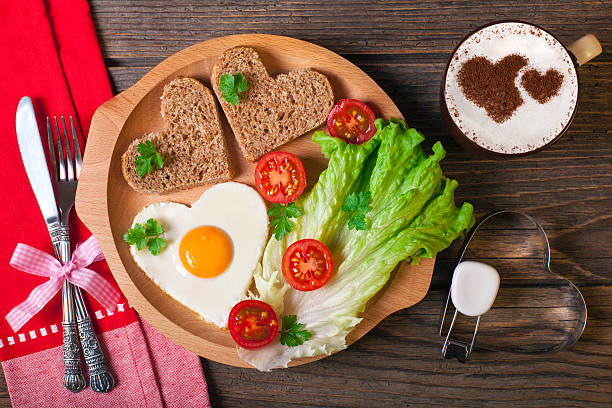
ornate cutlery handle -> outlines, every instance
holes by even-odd
[[[65,367],[65,372],[63,380],[63,384],[65,388],[74,393],[81,391],[86,385],[84,377],[82,373],[80,363],[81,359],[72,292],[72,285],[65,280],[62,289],[62,296],[63,316],[62,320],[63,336],[63,356]],[[63,265],[70,259],[70,252],[69,231],[67,227],[58,226],[50,229],[50,234],[56,256]]]
[[[63,332],[63,355],[65,367],[65,372],[63,380],[63,384],[65,388],[74,393],[81,391],[86,385],[84,377],[81,371],[80,362],[81,357],[80,355],[77,328],[77,324],[73,322],[62,322]]]
[[[104,361],[104,357],[101,348],[93,330],[90,318],[88,314],[79,288],[74,286],[74,295],[76,307],[78,329],[84,354],[90,377],[90,386],[94,392],[103,393],[109,392],[113,388],[115,384],[113,377],[108,371]]]

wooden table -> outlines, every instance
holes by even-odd
[[[612,57],[606,53],[581,69],[581,103],[570,131],[549,150],[524,159],[500,162],[478,159],[463,151],[447,134],[439,117],[438,90],[443,68],[452,49],[465,34],[485,22],[503,19],[520,19],[544,26],[566,44],[586,33],[595,33],[609,52],[612,48],[610,33],[611,5],[603,1],[578,2],[568,1],[514,1],[507,5],[486,1],[433,2],[428,0],[383,2],[307,1],[151,1],[93,0],[90,6],[114,89],[117,93],[129,87],[154,65],[175,52],[202,40],[237,33],[270,33],[291,36],[319,44],[344,56],[365,70],[392,97],[411,125],[421,130],[431,140],[441,140],[449,154],[443,163],[446,175],[460,181],[456,200],[473,202],[479,217],[491,210],[504,207],[526,211],[538,218],[551,236],[554,270],[573,280],[579,286],[588,303],[589,319],[581,340],[568,351],[550,355],[525,356],[507,353],[478,351],[467,365],[441,358],[437,321],[448,273],[458,249],[458,243],[439,255],[431,288],[425,299],[414,307],[392,315],[351,348],[318,362],[292,369],[263,373],[202,360],[214,406],[264,407],[297,405],[310,406],[390,407],[468,405],[509,406],[611,406],[612,400],[612,141],[610,133]],[[526,247],[496,260],[507,265],[537,264],[537,254]],[[495,230],[489,229],[490,248],[480,247],[473,257],[492,261],[492,250],[498,246]],[[520,227],[508,233],[508,239],[519,240],[529,232]],[[3,378],[0,406],[10,406]]]

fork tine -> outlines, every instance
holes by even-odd
[[[71,129],[73,138],[73,146],[75,158],[76,170],[76,179],[80,178],[80,174],[82,163],[82,158],[79,145],[77,133],[75,128],[72,116],[70,116]]]
[[[54,141],[52,131],[51,129],[49,117],[47,117],[46,120],[48,139],[49,148],[49,152],[53,174],[53,179],[56,183],[57,181],[57,164],[55,154]]]
[[[66,180],[66,172],[64,158],[64,151],[62,147],[61,133],[60,132],[56,116],[54,116],[55,125],[57,141],[58,145],[58,155],[59,171],[58,180]]]
[[[74,180],[74,171],[72,154],[69,141],[68,133],[66,127],[66,123],[63,115],[61,118],[63,125],[63,129],[66,151],[67,174],[69,182]]]

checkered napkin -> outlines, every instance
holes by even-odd
[[[25,301],[34,288],[50,283],[49,276],[25,273],[8,265],[19,242],[49,254],[53,252],[46,226],[32,191],[21,161],[15,133],[15,112],[20,98],[25,95],[32,97],[40,126],[44,123],[43,116],[73,115],[80,134],[86,136],[94,110],[113,95],[109,83],[86,0],[47,1],[43,0],[0,0],[0,72],[3,82],[0,100],[0,126],[3,142],[0,151],[0,183],[2,195],[0,202],[0,230],[2,234],[0,245],[0,359],[14,407],[205,407],[210,406],[206,384],[198,357],[171,342],[139,318],[122,294],[112,305],[100,303],[88,293],[83,294],[110,371],[116,380],[116,386],[107,394],[95,394],[89,387],[74,395],[62,386],[64,367],[62,354],[61,297],[58,293],[29,320],[16,319],[15,332],[4,317],[16,306]],[[87,241],[91,235],[74,214],[71,224],[72,247]],[[105,262],[101,261],[86,266],[119,291]],[[46,128],[41,127],[40,134],[46,136]]]

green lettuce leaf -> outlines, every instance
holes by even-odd
[[[396,266],[403,260],[416,265],[422,257],[433,257],[474,225],[473,207],[467,202],[456,208],[454,201],[454,192],[458,185],[456,181],[445,179],[439,164],[446,154],[440,143],[433,144],[433,155],[426,156],[421,146],[424,136],[414,129],[408,129],[403,121],[395,119],[388,121],[377,119],[377,133],[371,140],[361,145],[349,144],[320,132],[314,133],[313,140],[320,145],[323,153],[329,160],[328,168],[322,172],[317,183],[309,193],[302,196],[296,204],[305,211],[293,230],[281,240],[270,239],[264,253],[262,267],[256,271],[255,280],[260,299],[270,303],[278,315],[296,315],[298,320],[313,336],[301,345],[289,348],[276,341],[259,350],[239,349],[240,357],[262,371],[285,366],[294,358],[332,353],[346,347],[345,337],[361,320],[360,315],[369,299],[385,285]],[[284,251],[294,241],[306,238],[318,239],[329,247],[333,254],[336,270],[330,281],[322,288],[309,292],[294,291],[284,280],[281,270],[281,262]],[[348,229],[352,214],[341,210],[346,198],[363,191],[370,191],[368,229]]]

